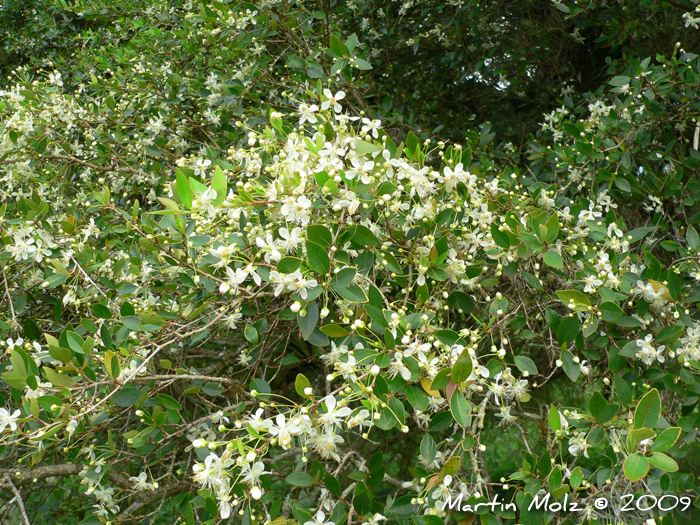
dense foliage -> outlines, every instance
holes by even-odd
[[[694,2],[446,2],[182,2],[6,1],[0,13],[0,254],[1,278],[0,484],[9,517],[19,523],[259,523],[279,525],[570,523],[694,523],[697,491],[700,382],[700,185],[698,170],[700,60],[696,53],[700,14]],[[626,494],[638,496],[626,509]]]

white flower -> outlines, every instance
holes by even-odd
[[[21,348],[24,343],[24,339],[22,338],[18,338],[14,341],[12,338],[8,338],[6,342],[8,347],[8,350],[14,350],[15,346]]]
[[[212,162],[208,159],[204,160],[198,158],[195,163],[194,170],[194,174],[197,176],[202,176],[206,174],[206,169],[210,166]]]
[[[371,172],[374,168],[375,163],[372,161],[368,161],[362,162],[362,159],[354,157],[350,160],[352,167],[345,172],[345,175],[348,180],[352,180],[357,176],[363,184],[368,184],[372,183]]]
[[[314,279],[305,279],[302,273],[298,270],[291,274],[290,275],[290,280],[293,279],[289,286],[291,291],[296,291],[299,295],[302,300],[306,300],[308,296],[308,290],[318,287],[318,282]]]
[[[64,84],[62,80],[62,75],[59,71],[54,73],[50,73],[49,75],[49,79],[50,83],[54,84],[60,87],[64,85]]]
[[[276,425],[272,425],[269,429],[270,434],[274,436],[278,436],[278,441],[281,447],[286,448],[291,448],[292,436],[301,432],[301,428],[296,424],[292,422],[287,423],[285,416],[282,414],[278,414],[275,419]]]
[[[501,406],[500,413],[496,413],[496,417],[503,418],[499,425],[509,424],[517,420],[516,416],[511,415],[511,406],[505,406]]]
[[[341,426],[341,418],[344,418],[348,416],[352,413],[352,409],[348,407],[337,408],[337,401],[335,397],[331,395],[329,395],[323,400],[326,405],[327,412],[319,417],[318,422],[332,428],[335,425]]]
[[[596,288],[603,285],[603,281],[599,279],[596,275],[590,275],[583,278],[583,280],[586,285],[584,288],[584,292],[595,292]]]
[[[304,525],[335,525],[335,523],[331,521],[325,521],[326,518],[325,513],[319,510],[315,515],[312,520],[304,523]]]
[[[591,445],[586,441],[586,432],[581,432],[576,436],[570,438],[568,443],[569,445],[568,449],[570,454],[577,456],[582,452],[586,458],[589,458],[587,450]]]
[[[337,200],[333,207],[334,211],[339,211],[343,208],[347,208],[348,211],[351,215],[356,213],[360,206],[361,202],[354,192],[348,191],[338,200]]]
[[[391,362],[389,369],[389,375],[393,378],[400,374],[403,379],[407,381],[411,380],[411,372],[409,368],[403,363],[403,356],[400,352],[396,352]]]
[[[337,92],[335,95],[327,88],[322,91],[327,100],[321,103],[321,110],[327,110],[332,106],[336,114],[342,112],[342,106],[337,102],[345,98],[345,92],[341,91]]]
[[[584,376],[588,376],[590,373],[590,366],[587,366],[587,360],[585,360],[580,362],[580,371]]]
[[[283,227],[279,229],[279,234],[281,239],[277,241],[279,247],[283,249],[288,253],[297,249],[298,246],[302,243],[301,234],[301,228],[297,227],[294,228],[290,231],[287,227]]]
[[[367,409],[362,409],[354,416],[353,416],[346,421],[347,427],[350,429],[355,427],[359,427],[359,430],[363,430],[365,426],[371,426],[372,423],[370,419],[369,421],[370,413]]]
[[[236,313],[231,314],[225,318],[225,325],[230,329],[236,329],[237,325],[237,323],[243,318],[242,313],[238,312],[234,312]]]
[[[212,414],[211,419],[215,424],[219,424],[225,422],[225,423],[229,423],[229,418],[225,416],[223,411],[217,411],[216,413]]]
[[[269,265],[272,261],[277,262],[282,259],[282,254],[279,250],[277,244],[273,239],[272,234],[268,233],[265,238],[260,237],[256,237],[256,244],[261,250],[264,255],[265,260]]]
[[[378,138],[378,130],[381,126],[381,121],[376,119],[372,120],[366,118],[362,118],[362,123],[364,124],[360,130],[365,133],[370,133],[374,138]]]
[[[213,202],[217,197],[217,191],[210,188],[194,198],[192,205],[192,210],[197,211],[212,218],[216,216],[217,210],[213,204]]]
[[[246,417],[246,422],[255,430],[259,432],[263,430],[268,431],[272,424],[271,420],[262,418],[264,412],[264,408],[258,408],[255,414],[251,416],[250,415]]]
[[[648,367],[656,361],[663,363],[665,360],[663,353],[665,349],[665,345],[662,345],[657,348],[651,344],[653,338],[652,334],[648,334],[643,341],[642,339],[636,339],[636,344],[639,349],[635,354],[638,359],[641,359]]]
[[[454,170],[448,166],[445,166],[444,170],[444,177],[440,177],[440,182],[444,183],[446,191],[451,191],[456,187],[458,183],[473,184],[476,180],[476,176],[471,175],[471,174],[463,169],[463,163],[459,163],[455,166]]]
[[[328,459],[333,458],[340,462],[340,458],[337,452],[337,444],[343,443],[344,439],[340,436],[327,429],[324,433],[316,433],[312,435],[313,449],[317,453],[324,459]]]
[[[32,238],[24,239],[18,236],[13,236],[14,244],[5,247],[15,259],[18,262],[32,258],[34,253],[38,249],[34,246],[35,240]]]
[[[317,122],[317,117],[313,113],[319,110],[317,105],[313,104],[310,106],[304,103],[299,105],[298,111],[300,115],[299,125],[303,125],[307,121],[312,124]]]
[[[219,287],[219,291],[223,294],[231,291],[232,294],[237,294],[239,285],[243,283],[247,277],[247,273],[239,268],[234,271],[234,270],[227,266],[225,270],[227,274],[227,280],[221,283]]]
[[[310,221],[311,215],[309,210],[312,204],[311,200],[303,195],[298,197],[288,197],[280,210],[286,221],[300,223],[303,225],[307,225]]]
[[[252,468],[248,463],[244,466],[241,472],[244,475],[243,480],[244,482],[249,483],[253,485],[257,485],[259,481],[261,475],[271,473],[263,468],[265,467],[264,462],[257,462],[252,465]]]
[[[147,482],[148,477],[146,472],[141,472],[138,477],[130,477],[129,479],[135,486],[136,490],[154,490],[155,488],[153,484]]]
[[[362,525],[379,525],[380,520],[381,521],[386,521],[387,519],[385,516],[379,513],[375,513],[373,516],[368,519],[368,521],[362,523]]]
[[[283,293],[291,283],[291,281],[288,274],[282,274],[275,270],[272,270],[269,275],[269,280],[275,287],[273,292],[276,297]]]
[[[18,409],[10,415],[9,411],[4,408],[0,408],[0,433],[4,432],[5,428],[9,426],[11,431],[15,431],[17,428],[16,420],[21,416],[21,411]]]

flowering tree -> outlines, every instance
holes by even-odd
[[[541,119],[540,130],[525,149],[498,139],[488,124],[467,131],[461,141],[446,143],[415,131],[394,132],[366,96],[371,57],[357,35],[334,32],[348,22],[303,4],[164,3],[118,10],[106,5],[51,6],[66,52],[14,68],[0,100],[0,163],[3,361],[0,418],[0,484],[19,523],[45,522],[49,514],[66,523],[257,523],[285,525],[500,523],[634,523],[691,517],[698,488],[694,478],[700,353],[698,204],[699,58],[676,47],[671,55],[616,64],[596,94],[568,92]],[[73,54],[79,45],[101,49],[97,54]],[[646,495],[622,508],[630,494]]]

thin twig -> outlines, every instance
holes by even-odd
[[[3,478],[0,487],[11,491],[15,495],[13,501],[16,501],[22,515],[25,525],[31,525],[27,514],[21,494],[8,475],[6,474]]]

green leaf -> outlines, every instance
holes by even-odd
[[[628,76],[615,76],[609,83],[613,86],[620,87],[630,83],[631,78]]]
[[[469,404],[463,394],[462,395],[457,389],[450,398],[450,410],[454,419],[463,429],[471,426],[471,409]]]
[[[628,384],[626,380],[619,376],[615,376],[613,380],[613,386],[618,400],[623,407],[627,407],[631,404],[632,400],[632,394],[631,389]]]
[[[549,425],[552,431],[555,432],[561,429],[561,418],[559,413],[557,409],[554,405],[550,405],[548,417]]]
[[[461,461],[459,456],[453,456],[446,462],[442,469],[441,473],[443,477],[447,475],[453,475],[457,473],[460,467]]]
[[[458,384],[466,380],[471,375],[473,368],[473,364],[470,355],[466,348],[465,348],[459,356],[452,369],[452,379],[454,383]]]
[[[211,189],[216,192],[216,198],[212,201],[215,206],[219,206],[223,202],[226,197],[226,190],[228,189],[227,185],[226,176],[221,168],[218,165],[214,171],[214,175],[211,180]]]
[[[544,249],[544,245],[540,239],[536,236],[530,233],[522,232],[521,235],[523,241],[528,248],[535,252],[540,252]]]
[[[331,287],[334,289],[346,288],[351,285],[356,275],[356,270],[353,268],[346,268],[335,274],[331,281]]]
[[[70,349],[79,354],[84,354],[83,347],[84,341],[80,335],[72,331],[67,331],[67,338]]]
[[[256,378],[251,381],[250,386],[250,390],[256,390],[258,393],[257,397],[265,402],[269,397],[270,392],[271,394],[271,388],[269,384],[264,379]]]
[[[631,243],[635,242],[643,238],[656,228],[642,227],[643,228],[637,228],[628,232],[624,237]]]
[[[360,58],[355,57],[353,62],[351,59],[351,65],[355,65],[358,69],[363,70],[371,70],[372,66],[365,60]]]
[[[70,363],[72,356],[71,352],[68,348],[58,347],[60,346],[49,345],[49,353],[53,358],[66,364]]]
[[[171,410],[181,411],[182,407],[175,399],[168,395],[164,394],[158,394],[157,399],[160,404],[165,408]]]
[[[556,251],[550,250],[544,254],[544,263],[553,268],[559,269],[563,268],[563,261],[560,255]]]
[[[613,322],[620,318],[623,314],[623,310],[616,304],[611,302],[603,302],[599,307],[603,321],[609,322]]]
[[[448,368],[444,368],[439,371],[433,379],[431,383],[431,389],[437,391],[445,388],[451,379],[451,370]]]
[[[326,248],[308,239],[307,238],[306,245],[309,268],[318,273],[325,275],[330,271],[330,260]]]
[[[324,481],[327,489],[334,497],[339,498],[341,495],[341,488],[339,483],[335,477],[327,471],[324,475]]]
[[[646,457],[640,454],[635,453],[628,456],[623,463],[623,468],[625,475],[629,481],[634,482],[643,478],[647,475],[649,468],[649,463]]]
[[[593,417],[598,418],[601,413],[607,406],[607,402],[600,392],[594,392],[589,401],[589,411]]]
[[[317,244],[325,248],[329,248],[333,241],[331,232],[328,228],[322,225],[312,225],[307,228],[307,240]]]
[[[94,303],[92,307],[93,312],[96,317],[104,319],[111,319],[112,315],[110,309],[100,303]]]
[[[298,315],[297,318],[300,329],[304,340],[308,341],[314,331],[319,319],[319,311],[316,302],[310,302],[306,307],[307,314],[304,316]]]
[[[252,344],[257,344],[259,339],[259,334],[255,327],[251,324],[246,324],[244,330],[244,334],[246,339]]]
[[[568,351],[562,351],[561,357],[563,364],[563,368],[566,374],[571,380],[572,382],[576,382],[579,376],[580,372],[580,365],[574,362],[572,353]]]
[[[564,318],[560,323],[557,329],[557,338],[560,345],[567,345],[575,340],[576,336],[580,331],[580,322],[576,316]]]
[[[353,33],[347,38],[345,42],[345,46],[347,47],[348,53],[352,54],[357,44],[357,37],[355,33]]]
[[[587,310],[591,303],[587,296],[581,292],[576,290],[560,290],[555,292],[557,296],[567,308],[570,303],[574,305],[573,311],[582,311]]]
[[[329,44],[330,42],[330,48],[337,57],[341,57],[347,55],[348,55],[348,50],[343,42],[339,38],[334,35],[330,35]]]
[[[584,337],[587,338],[596,333],[598,326],[598,317],[594,315],[590,315],[584,322],[582,326],[582,332]]]
[[[644,427],[655,428],[658,423],[661,413],[661,407],[660,398],[658,390],[654,388],[645,394],[638,403],[634,415],[634,427],[635,429]]]
[[[491,231],[492,237],[495,243],[499,246],[505,249],[510,249],[510,240],[508,234],[505,230],[499,232],[499,226],[494,221],[491,225]]]
[[[309,381],[304,375],[300,373],[297,377],[295,381],[295,389],[298,395],[302,397],[308,397],[304,390],[311,386]]]
[[[624,192],[629,193],[631,192],[631,188],[630,184],[627,180],[620,178],[616,178],[614,182],[617,187]]]
[[[335,338],[348,336],[350,333],[343,327],[339,325],[335,324],[329,324],[321,327],[320,330],[329,337]]]
[[[42,333],[38,327],[35,321],[28,317],[24,322],[24,327],[23,325],[25,337],[29,339],[37,341],[41,339]]]
[[[672,458],[665,454],[657,451],[652,453],[648,460],[653,466],[662,470],[666,472],[676,472],[679,468],[677,463]]]
[[[127,386],[121,390],[114,395],[111,399],[115,404],[121,407],[129,407],[133,406],[137,403],[141,396],[142,392],[136,388],[131,386]]]
[[[522,372],[528,372],[532,376],[537,375],[537,369],[535,364],[533,360],[528,357],[524,356],[517,356],[514,358],[514,362],[517,368]]]
[[[351,239],[355,243],[365,245],[365,246],[380,245],[382,244],[380,240],[366,227],[361,225],[357,225],[355,232]]]
[[[690,248],[696,252],[700,247],[700,236],[693,226],[689,226],[686,233],[686,239]]]
[[[313,485],[314,478],[310,474],[303,472],[292,472],[285,480],[286,482],[294,486],[307,487]]]
[[[397,260],[391,252],[385,251],[381,251],[382,260],[381,258],[381,264],[390,271],[399,275],[403,275],[403,270]],[[383,262],[386,261],[386,264]]]
[[[437,447],[434,440],[430,434],[426,433],[423,437],[421,441],[420,448],[420,453],[423,458],[427,463],[431,463],[435,459],[437,451]]]
[[[176,188],[178,196],[183,205],[190,209],[192,206],[193,192],[187,177],[184,174],[179,168],[176,168]]]
[[[410,385],[406,392],[406,396],[409,402],[415,409],[423,411],[427,409],[429,403],[429,399],[426,393],[422,390],[416,386]]]
[[[680,436],[681,432],[681,428],[677,427],[672,427],[665,430],[658,435],[654,441],[652,447],[652,451],[663,452],[671,448],[676,442]]]
[[[283,257],[278,263],[278,268],[279,272],[285,274],[289,274],[295,272],[300,266],[302,261],[298,258],[294,257]]]
[[[351,302],[360,303],[364,303],[368,301],[366,293],[358,285],[352,284],[345,288],[332,286],[333,289],[343,298]]]
[[[685,326],[673,325],[663,329],[659,334],[655,340],[656,344],[664,344],[666,345],[671,344],[678,340],[685,330]]]
[[[560,225],[558,216],[554,213],[547,222],[546,225],[548,233],[546,239],[547,243],[553,243],[557,238],[559,234],[560,230]]]

